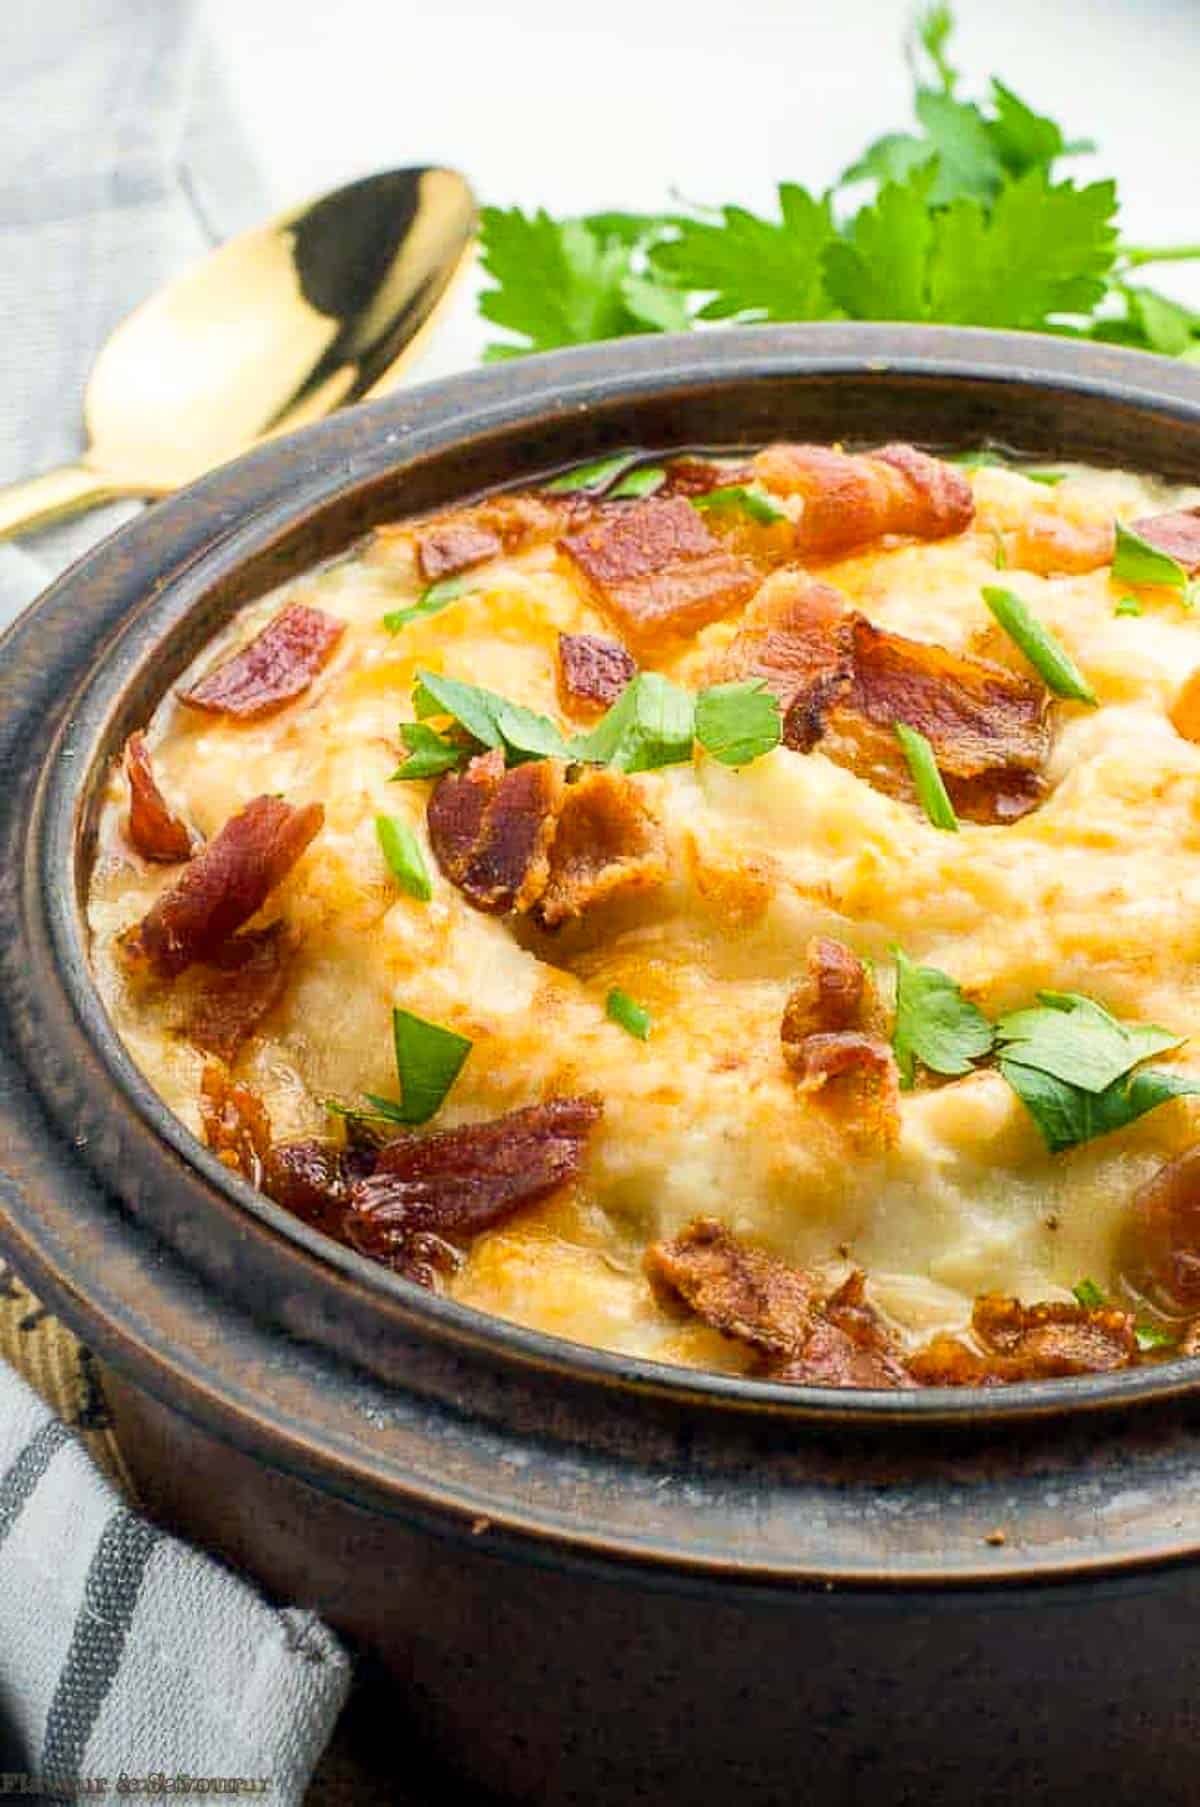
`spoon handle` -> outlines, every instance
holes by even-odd
[[[0,487],[0,541],[120,496],[140,493],[83,464],[66,465],[32,478]]]

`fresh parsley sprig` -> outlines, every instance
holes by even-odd
[[[780,184],[775,215],[759,215],[735,203],[650,215],[615,212],[560,219],[515,208],[482,210],[483,263],[492,285],[481,295],[480,312],[511,335],[486,355],[498,357],[715,321],[908,320],[1067,332],[1194,360],[1200,358],[1200,314],[1145,285],[1139,274],[1147,265],[1200,258],[1200,245],[1133,246],[1118,239],[1118,191],[1110,180],[1081,186],[1059,175],[1063,160],[1095,148],[1031,106],[997,77],[977,101],[964,97],[949,51],[954,19],[948,5],[930,5],[918,14],[908,50],[914,85],[914,128],[880,135],[852,162],[830,192],[820,195],[793,181]]]

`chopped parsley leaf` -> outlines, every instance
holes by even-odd
[[[606,1001],[606,1013],[609,1019],[623,1028],[634,1037],[643,1041],[648,1040],[652,1026],[652,1019],[649,1013],[621,988],[615,987],[609,991]]]
[[[892,949],[896,964],[896,1013],[893,1042],[903,1088],[912,1089],[917,1060],[933,1071],[948,1076],[960,1076],[972,1070],[972,1063],[992,1051],[994,1028],[980,1009],[963,997],[960,986],[940,969],[916,965],[898,948]]]
[[[703,690],[696,696],[694,730],[696,739],[712,757],[729,766],[743,766],[773,750],[779,744],[782,734],[782,718],[778,701],[760,679],[719,684]]]

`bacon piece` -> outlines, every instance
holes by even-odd
[[[144,859],[161,863],[176,863],[190,859],[194,838],[183,820],[170,809],[159,788],[143,733],[139,731],[129,735],[124,752],[125,771],[129,788],[128,834],[133,847]]]
[[[897,1389],[913,1386],[894,1338],[877,1311],[865,1299],[865,1275],[856,1269],[833,1295],[822,1304],[820,1319],[800,1353],[766,1372],[768,1378],[802,1384]]]
[[[647,806],[638,788],[622,774],[599,770],[587,772],[563,794],[550,851],[546,885],[532,908],[536,919],[544,928],[553,928],[600,903],[654,888],[665,882],[667,870],[661,824]]]
[[[420,575],[428,585],[458,574],[500,555],[503,551],[503,541],[497,532],[465,521],[456,521],[452,518],[442,524],[429,527],[417,535],[417,561]]]
[[[1160,1167],[1135,1195],[1129,1237],[1129,1267],[1134,1284],[1144,1289],[1170,1312],[1190,1313],[1200,1310],[1200,1143]]]
[[[887,535],[904,535],[924,539],[940,539],[964,531],[974,518],[974,500],[969,482],[959,469],[902,444],[888,445],[871,454],[849,454],[818,445],[775,444],[758,453],[753,460],[754,473],[766,489],[784,497],[800,496],[805,506],[796,528],[795,545],[798,556],[836,557]]]
[[[292,603],[270,621],[254,639],[179,695],[184,704],[203,712],[226,715],[238,720],[251,720],[274,713],[303,694],[331,658],[343,634],[346,625],[312,606]]]
[[[1115,538],[1111,522],[1080,522],[1050,511],[1039,511],[1029,516],[1003,538],[1007,565],[1045,576],[1086,574],[1110,564],[1114,555]]]
[[[767,580],[748,608],[737,634],[722,658],[717,676],[726,681],[760,678],[785,709],[801,689],[822,678],[836,678],[845,671],[848,658],[844,629],[848,618],[846,603],[840,592],[801,573],[786,572]]]
[[[1132,531],[1160,551],[1177,561],[1191,577],[1200,571],[1200,506],[1142,518],[1131,523]]]
[[[863,1275],[855,1271],[829,1298],[822,1298],[816,1279],[769,1254],[744,1243],[713,1218],[697,1218],[675,1238],[650,1246],[643,1262],[652,1287],[665,1302],[684,1305],[708,1325],[759,1352],[759,1371],[765,1378],[832,1386],[902,1387],[910,1384],[895,1342],[876,1310],[865,1300]]]
[[[427,521],[418,528],[415,535],[418,570],[427,584],[458,574],[502,554],[511,555],[556,538],[570,523],[587,513],[591,505],[585,496],[554,498],[523,491],[507,495],[498,495]],[[386,539],[398,530],[383,528],[379,535]],[[410,529],[401,527],[398,534],[405,535]]]
[[[754,563],[727,550],[686,499],[653,497],[637,503],[602,505],[592,523],[560,540],[560,547],[583,575],[601,607],[608,613],[635,650],[650,650],[665,641],[688,635],[747,602],[760,580]]]
[[[554,1098],[489,1121],[421,1135],[405,1134],[383,1146],[373,1172],[351,1187],[346,1227],[351,1243],[363,1253],[403,1270],[412,1262],[414,1238],[474,1235],[523,1207],[538,1202],[578,1178],[589,1137],[603,1110],[595,1097]]]
[[[821,1102],[841,1123],[853,1140],[860,1145],[893,1146],[898,1139],[900,1126],[898,1067],[891,1046],[880,1038],[852,1030],[810,1034],[783,1050],[802,1092],[820,1095]]]
[[[1017,1299],[989,1294],[976,1299],[971,1326],[983,1349],[979,1353],[952,1336],[941,1335],[908,1359],[909,1371],[920,1384],[953,1386],[1013,1384],[1024,1381],[1118,1370],[1132,1365],[1138,1356],[1132,1315],[1111,1306],[1092,1308],[1072,1303],[1052,1301],[1023,1306]]]
[[[261,1188],[279,1204],[315,1228],[347,1244],[349,1240],[345,1221],[353,1186],[373,1170],[379,1150],[372,1148],[342,1147],[327,1139],[309,1138],[272,1144],[266,1156]]]
[[[205,1141],[224,1166],[239,1172],[253,1185],[260,1187],[271,1144],[271,1126],[266,1107],[254,1091],[234,1081],[223,1067],[209,1062],[202,1075],[199,1105]]]
[[[724,467],[702,457],[687,455],[669,460],[666,465],[666,481],[657,493],[660,497],[667,498],[676,496],[691,497],[710,493],[713,489],[744,482],[749,473],[747,467]]]
[[[587,713],[611,707],[637,673],[637,665],[628,651],[617,641],[598,635],[560,633],[558,647],[558,688],[563,707]]]
[[[565,789],[562,764],[548,760],[529,762],[506,771],[503,749],[495,749],[472,760],[462,774],[446,773],[435,786],[429,800],[427,818],[431,847],[443,872],[478,909],[495,914],[527,910],[544,893],[549,876],[549,854]]]
[[[893,728],[898,721],[921,731],[929,740],[952,801],[960,814],[979,821],[1015,820],[1037,804],[1044,790],[1041,772],[1049,751],[1048,691],[998,665],[879,629],[858,613],[847,613],[842,627],[828,625],[814,613],[808,624],[799,623],[794,636],[816,650],[796,650],[797,663],[809,658],[817,674],[795,693],[785,713],[783,744],[801,752],[819,750],[889,795],[912,797],[911,777]],[[839,650],[835,662],[829,641]]]
[[[280,919],[260,930],[244,930],[216,950],[207,963],[213,970],[205,974],[183,1026],[183,1033],[198,1047],[231,1064],[243,1044],[283,996],[297,940]]]
[[[875,1032],[880,1024],[874,984],[863,962],[845,943],[829,937],[813,936],[806,947],[806,973],[786,1000],[780,1031],[785,1057],[790,1061],[802,1042],[811,1035],[856,1029]]]
[[[427,817],[431,846],[443,872],[477,908],[496,914],[531,912],[544,927],[553,927],[618,894],[650,888],[666,878],[661,829],[635,786],[623,775],[602,771],[586,773],[576,784],[566,786],[562,764],[551,760],[530,762],[506,771],[501,749],[473,759],[462,775],[443,775],[431,794]]]
[[[276,797],[264,795],[255,799],[227,821],[211,842],[186,865],[176,882],[160,895],[146,916],[123,936],[124,952],[133,963],[148,966],[158,978],[172,980],[194,962],[210,960],[262,906],[272,891],[281,883],[323,824],[324,810],[318,803],[297,808]]]
[[[716,1219],[702,1217],[693,1221],[675,1238],[649,1246],[643,1262],[653,1288],[665,1299],[679,1301],[712,1327],[771,1358],[788,1359],[797,1356],[812,1334],[820,1291],[814,1278],[767,1253],[743,1243]]]

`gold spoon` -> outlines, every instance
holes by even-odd
[[[475,200],[464,178],[449,168],[419,167],[380,173],[329,193],[221,246],[138,307],[113,333],[97,358],[84,399],[88,446],[78,462],[0,489],[0,539],[110,499],[168,494],[267,437],[289,431],[393,384],[415,341],[469,257],[475,226]]]

